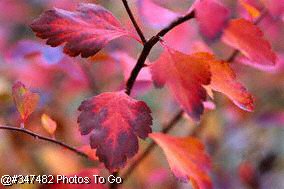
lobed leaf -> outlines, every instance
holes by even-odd
[[[39,95],[30,91],[26,87],[24,84],[19,81],[15,83],[12,88],[12,94],[14,101],[15,104],[23,122],[25,122],[30,115],[35,109],[38,103],[39,99]]]
[[[145,139],[151,131],[152,120],[151,111],[145,102],[135,100],[127,95],[123,92],[106,92],[82,102],[79,108],[80,113],[78,120],[80,131],[82,135],[90,134],[90,144],[92,148],[96,149],[96,154],[99,158],[111,172],[125,166],[126,161],[137,153],[138,149],[138,141],[137,136],[143,139]]]
[[[73,57],[77,56],[81,54],[82,57],[87,57],[91,56],[95,54],[100,50],[110,41],[116,38],[127,35],[132,36],[129,32],[122,27],[120,23],[109,11],[102,7],[98,5],[92,4],[85,4],[81,3],[75,12],[65,10],[56,8],[49,10],[45,12],[37,19],[31,24],[31,29],[35,32],[37,36],[43,39],[47,39],[47,44],[54,47],[64,44],[64,52],[69,55]]]
[[[164,134],[158,133],[153,133],[149,135],[163,150],[167,158],[170,167],[175,176],[180,180],[184,182],[191,181],[194,188],[203,189],[208,189],[212,188],[212,184],[208,172],[210,168],[210,164],[211,164],[209,156],[205,153],[204,145],[197,138],[193,137],[175,137]]]

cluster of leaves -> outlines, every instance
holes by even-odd
[[[152,28],[163,29],[158,34],[149,40],[145,39],[138,26],[138,36],[132,31],[123,26],[113,14],[102,6],[95,4],[79,4],[76,10],[72,11],[55,8],[46,11],[30,25],[33,31],[39,38],[46,39],[46,44],[54,47],[63,46],[63,52],[72,57],[93,58],[99,56],[98,52],[114,39],[125,36],[135,40],[143,45],[143,50],[137,62],[125,52],[120,51],[108,54],[106,59],[119,60],[124,64],[123,68],[126,86],[124,91],[105,92],[87,99],[82,102],[78,109],[80,113],[78,120],[79,128],[81,135],[89,135],[91,149],[96,149],[96,156],[110,172],[118,171],[127,164],[127,160],[133,157],[139,151],[138,138],[145,139],[149,136],[163,149],[171,169],[176,177],[185,182],[191,181],[194,188],[213,188],[209,174],[210,166],[210,160],[201,141],[196,137],[176,137],[160,132],[152,133],[152,121],[151,110],[145,102],[137,100],[130,95],[133,85],[137,85],[141,82],[152,83],[158,88],[166,87],[185,113],[195,122],[200,121],[206,107],[206,103],[214,100],[213,92],[219,92],[226,96],[240,109],[250,112],[254,110],[254,98],[238,79],[230,63],[240,51],[242,55],[239,61],[257,68],[270,69],[276,64],[277,57],[260,29],[255,24],[263,15],[257,7],[245,1],[240,1],[240,4],[244,9],[249,18],[232,18],[231,10],[219,2],[212,0],[197,0],[184,14],[172,11],[150,0],[138,0],[138,10],[140,15]],[[233,55],[227,59],[220,59],[204,44],[196,51],[178,48],[171,42],[180,34],[172,29],[178,26],[183,26],[182,30],[187,30],[185,26],[180,24],[195,17],[200,32],[204,40],[208,43],[219,40],[235,49]],[[30,114],[34,111],[39,99],[38,95],[28,90],[22,83],[18,82],[13,87],[13,95],[15,103],[20,114],[22,123],[25,123]],[[56,123],[44,113],[41,118],[42,125],[53,138],[56,130]],[[147,59],[152,47],[160,41],[163,51],[153,62]],[[31,54],[40,48],[46,47],[33,45],[24,54]],[[271,14],[275,14],[270,7],[266,7]],[[154,9],[156,15],[152,14]]]

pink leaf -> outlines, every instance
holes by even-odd
[[[219,3],[214,0],[203,0],[195,4],[196,18],[198,22],[200,29],[201,33],[207,38],[211,40],[212,40],[220,36],[223,30],[226,26],[228,20],[230,16],[230,11],[225,7]]]
[[[153,0],[138,0],[138,10],[143,19],[154,28],[161,28],[166,26],[171,22],[176,19],[179,15],[179,14],[174,12],[170,10],[160,6],[153,2]]]

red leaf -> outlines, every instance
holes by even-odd
[[[54,47],[60,45],[64,43],[64,52],[71,56],[78,56],[80,53],[82,57],[87,57],[91,56],[95,54],[100,50],[110,41],[116,38],[127,35],[133,36],[129,32],[124,29],[119,22],[109,11],[98,5],[92,4],[80,4],[76,12],[72,12],[60,9],[55,8],[52,10],[47,11],[39,18],[34,21],[31,25],[32,30],[36,33],[37,36],[43,39],[48,39],[47,44]]]
[[[179,14],[174,12],[170,10],[160,6],[157,4],[152,1],[154,0],[138,0],[138,10],[143,19],[150,25],[155,28],[161,28],[166,26],[171,22],[176,19],[179,15]]]
[[[200,116],[203,112],[204,108],[203,103],[206,99],[206,91],[201,85],[208,85],[210,82],[211,73],[210,75],[210,69],[207,63],[202,59],[194,54],[190,55],[184,54],[180,52],[170,49],[166,47],[166,50],[162,54],[159,59],[154,62],[151,66],[151,71],[153,80],[156,86],[159,87],[166,85],[174,96],[176,100],[180,103],[182,107],[187,113],[190,116],[195,120],[199,120]]]
[[[270,45],[268,41],[264,39],[262,31],[256,26],[251,22],[244,19],[235,19],[230,21],[228,28],[224,31],[223,40],[229,45],[239,50],[248,58],[255,64],[259,64],[265,66],[274,66],[277,58],[276,55],[272,50]]]
[[[24,84],[20,82],[16,82],[13,86],[12,91],[13,99],[18,111],[19,111],[22,121],[25,122],[29,116],[35,109],[38,103],[39,99],[39,95],[35,93],[31,92],[26,88]]]
[[[153,133],[149,135],[163,150],[167,158],[170,167],[176,177],[182,181],[187,182],[190,180],[195,187],[194,188],[204,189],[208,189],[212,188],[212,184],[209,176],[208,171],[210,167],[210,161],[209,157],[206,153],[203,144],[197,138],[191,137],[187,137],[183,138],[179,137],[175,137],[159,133]]]
[[[207,38],[211,39],[210,40],[214,39],[220,35],[226,25],[228,20],[230,16],[230,11],[225,7],[219,3],[213,0],[203,0],[198,2],[195,6],[196,16],[196,18],[199,24],[201,33]]]
[[[239,107],[247,111],[253,111],[254,107],[254,99],[250,93],[245,89],[245,87],[236,80],[236,75],[227,62],[217,60],[214,56],[208,53],[196,53],[196,57],[197,55],[210,65],[211,74],[212,74],[210,86],[209,87],[214,90],[220,92],[224,94],[229,98]]]
[[[130,158],[136,154],[138,150],[138,141],[137,136],[143,139],[147,137],[151,130],[152,121],[151,112],[145,102],[137,101],[128,96],[123,92],[107,92],[83,101],[78,110],[82,111],[78,119],[81,134],[86,135],[91,133],[90,140],[91,147],[96,149],[96,153],[100,161],[104,162],[105,166],[111,171],[124,167],[127,158]]]

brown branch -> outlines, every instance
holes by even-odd
[[[132,71],[130,76],[126,84],[126,94],[130,95],[134,84],[139,73],[144,66],[145,68],[145,61],[154,45],[160,40],[160,38],[167,34],[172,29],[186,21],[190,20],[190,19],[194,18],[195,14],[194,11],[193,11],[183,16],[179,17],[174,21],[166,27],[159,32],[149,40],[145,43],[142,51],[133,70]]]
[[[179,25],[195,17],[195,13],[196,12],[192,11],[187,14],[183,16],[181,16],[179,17],[166,27],[159,32],[156,36],[162,37],[174,28]]]
[[[126,94],[130,95],[131,93],[131,91],[138,75],[141,70],[145,65],[144,64],[152,48],[159,40],[159,38],[155,36],[150,39],[150,40],[146,42],[141,53],[133,70],[132,71],[130,76],[128,80],[127,79],[126,88]]]
[[[152,140],[144,152],[128,167],[127,171],[123,174],[122,173],[122,178],[123,178],[125,182],[126,180],[131,174],[137,165],[141,163],[148,154],[153,150],[156,145]],[[176,114],[171,120],[170,122],[165,125],[163,130],[160,132],[164,133],[168,133],[178,121],[182,118],[183,112],[182,110],[181,110],[176,113]]]
[[[145,157],[147,157],[149,153],[153,150],[156,145],[153,141],[152,141],[142,154],[138,157],[134,163],[130,165],[126,172],[122,175],[122,178],[124,178],[124,181],[129,177],[134,170]],[[164,128],[161,132],[164,133],[168,133],[176,124],[181,119],[184,112],[183,110],[180,110],[169,122]],[[239,53],[239,50],[234,50],[232,54],[228,57],[227,62],[233,62]],[[173,28],[174,26],[171,27],[172,23],[171,25],[164,29],[160,31],[157,35],[161,35],[166,34],[166,33],[171,30],[168,28]],[[263,13],[255,22],[255,24],[257,24],[264,18],[267,13],[267,11],[263,11]],[[192,135],[194,136],[197,136],[198,134],[202,129],[198,127],[194,127],[196,128],[192,131]],[[176,21],[177,23],[179,22],[177,21]]]
[[[236,57],[238,56],[239,52],[239,50],[235,49],[231,54],[226,60],[226,62],[233,62]]]
[[[172,29],[186,21],[187,21],[195,17],[195,15],[194,11],[191,12],[183,16],[179,17],[174,21],[167,26],[150,39],[144,43],[143,49],[139,57],[135,66],[132,71],[130,76],[126,84],[126,94],[130,95],[134,84],[138,75],[142,68],[146,66],[145,62],[151,50],[154,46],[155,44],[159,42],[160,38],[167,34]],[[153,150],[156,144],[152,141],[150,144],[140,157],[132,164],[128,170],[122,177],[124,179],[128,177],[133,171],[138,164]],[[169,123],[167,126],[165,126],[162,132],[167,133],[180,119],[182,116],[183,112],[181,109],[176,115]],[[119,186],[115,184],[110,186],[111,189],[115,189]],[[127,6],[127,2],[125,0],[126,4]]]
[[[130,19],[136,30],[136,31],[138,34],[143,44],[145,44],[147,41],[142,31],[138,25],[136,21],[130,8],[129,7],[127,0],[122,0],[124,6],[130,18]]]
[[[77,149],[76,148],[64,143],[64,142],[59,141],[53,138],[46,137],[24,128],[20,128],[11,126],[6,126],[0,125],[0,129],[4,130],[8,130],[18,132],[23,133],[27,135],[33,136],[35,139],[39,139],[45,141],[58,145],[67,149],[77,154],[78,155],[83,157],[89,159],[89,156],[86,154],[82,152]]]

